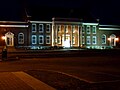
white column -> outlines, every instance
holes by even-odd
[[[73,24],[71,27],[71,48],[73,45]]]

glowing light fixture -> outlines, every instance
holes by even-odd
[[[111,38],[108,38],[109,41],[111,41]]]
[[[65,41],[64,42],[64,47],[69,48],[70,46],[70,42],[71,41],[67,40]]]
[[[115,38],[115,41],[118,41],[119,39],[120,38]]]
[[[2,40],[5,40],[7,38],[4,36],[2,36]]]

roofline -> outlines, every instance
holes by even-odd
[[[99,28],[99,30],[120,30],[120,28]]]
[[[18,21],[0,21],[0,23],[26,23],[28,22]]]
[[[52,21],[30,21],[30,23],[52,23]]]
[[[28,27],[28,25],[0,25],[0,27]]]
[[[100,23],[83,23],[83,25],[98,25]]]

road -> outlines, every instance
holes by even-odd
[[[45,58],[20,58],[20,60],[12,61],[6,61],[0,62],[0,72],[18,71],[31,70],[41,70],[39,69],[50,70],[60,72],[68,74],[85,81],[91,83],[111,82],[115,81],[119,81],[120,79],[120,62],[119,57],[106,56],[102,57],[96,57],[90,56],[92,57],[57,57],[51,58],[53,57]]]

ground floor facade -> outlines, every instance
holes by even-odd
[[[81,48],[98,49],[117,48],[119,48],[120,44],[119,37],[120,39],[120,26],[116,25],[101,25],[98,23],[85,23],[78,20],[74,20],[70,19],[69,20],[65,19],[60,20],[60,19],[53,18],[52,21],[31,21],[27,22],[5,21],[1,21],[0,24],[0,37],[1,37],[0,41],[0,45],[1,47],[6,45],[8,47],[22,48],[29,49],[41,49],[54,47],[71,48]]]

